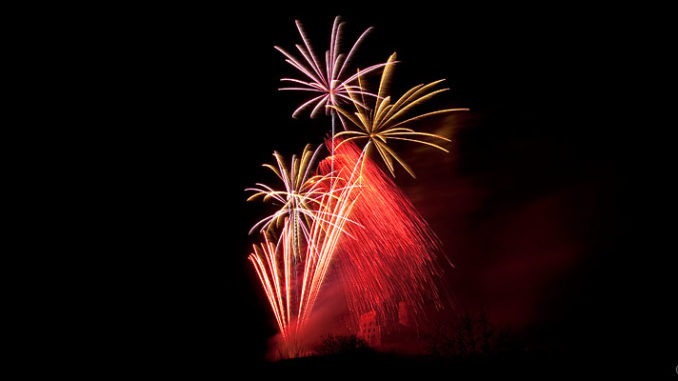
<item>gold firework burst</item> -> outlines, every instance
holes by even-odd
[[[450,152],[440,145],[421,139],[430,138],[451,141],[441,135],[415,131],[404,126],[414,121],[436,115],[458,111],[468,111],[468,108],[455,108],[438,110],[422,114],[403,120],[406,113],[416,106],[428,100],[439,93],[449,90],[448,88],[434,90],[435,86],[445,80],[441,80],[415,86],[402,95],[395,103],[391,103],[391,97],[386,95],[393,72],[393,67],[395,63],[396,52],[389,57],[383,72],[374,106],[372,109],[367,110],[362,107],[365,103],[365,99],[362,93],[348,92],[356,109],[353,114],[338,106],[331,106],[358,128],[358,130],[348,130],[337,133],[335,137],[347,136],[339,145],[352,140],[367,139],[364,149],[366,154],[373,145],[393,176],[395,176],[393,160],[402,166],[412,177],[416,177],[412,170],[388,145],[388,139],[414,142],[430,146],[445,152]],[[364,89],[361,76],[358,76],[359,87]]]

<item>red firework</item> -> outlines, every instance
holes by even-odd
[[[431,303],[438,307],[442,306],[437,286],[437,280],[440,276],[439,261],[443,255],[438,238],[408,199],[379,167],[351,142],[340,144],[334,156],[335,167],[341,172],[360,167],[362,172],[357,180],[360,191],[352,194],[360,199],[351,210],[350,219],[357,223],[347,225],[346,233],[339,242],[335,259],[335,266],[342,280],[348,306],[356,319],[362,314],[373,311],[382,319],[390,320],[397,315],[399,303],[406,303],[417,316],[422,316],[425,305]],[[329,165],[324,161],[320,166],[320,172],[329,172]]]

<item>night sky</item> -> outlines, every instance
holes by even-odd
[[[498,9],[453,5],[444,10],[416,8],[417,2],[387,10],[341,7],[281,8],[262,4],[236,9],[148,10],[140,17],[139,32],[127,35],[133,55],[116,59],[141,83],[126,103],[145,112],[134,124],[145,128],[137,137],[143,158],[133,173],[140,212],[133,234],[146,237],[137,249],[138,276],[147,277],[133,302],[134,310],[125,316],[140,341],[130,356],[138,360],[146,353],[157,353],[159,366],[213,369],[260,362],[276,328],[247,257],[254,239],[246,233],[267,209],[257,203],[247,203],[244,188],[271,177],[260,164],[271,161],[273,149],[289,156],[300,151],[306,143],[319,144],[327,132],[328,118],[292,120],[290,115],[303,96],[277,92],[280,77],[295,74],[272,45],[290,47],[299,42],[293,20],[300,19],[318,49],[325,46],[335,14],[347,22],[344,36],[349,42],[370,25],[376,27],[356,55],[360,67],[383,61],[394,51],[398,53],[393,89],[397,95],[417,84],[446,77],[449,90],[423,108],[469,107],[472,111],[420,124],[423,131],[442,132],[453,139],[450,155],[403,145],[400,149],[419,177],[413,181],[401,170],[395,180],[438,234],[456,267],[445,279],[458,311],[486,311],[492,323],[511,332],[528,349],[590,359],[602,355],[610,363],[646,336],[634,323],[664,291],[641,295],[633,283],[647,283],[634,264],[639,257],[633,218],[634,177],[639,165],[633,156],[636,126],[627,124],[608,94],[619,88],[615,52],[630,37],[620,24],[607,21],[604,10],[509,7]],[[647,346],[646,357],[667,357],[661,346]],[[164,358],[179,358],[172,365]]]

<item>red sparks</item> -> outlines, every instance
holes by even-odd
[[[402,321],[403,305],[415,312],[411,320],[416,325],[424,315],[424,306],[431,303],[438,307],[442,306],[436,283],[439,277],[438,256],[442,253],[438,239],[411,203],[386,174],[351,142],[344,142],[334,154],[319,165],[319,173],[329,173],[332,159],[337,176],[324,176],[323,185],[327,190],[319,203],[302,249],[306,253],[297,261],[292,254],[292,225],[286,218],[278,245],[274,245],[264,236],[265,241],[250,257],[263,287],[281,332],[283,345],[290,357],[298,356],[302,347],[313,340],[310,325],[317,311],[316,302],[329,292],[325,283],[329,269],[333,268],[339,278],[352,320],[356,324],[363,314],[367,313],[383,323]],[[332,323],[326,331],[333,332]]]
[[[422,316],[425,305],[432,303],[440,308],[441,302],[437,287],[437,279],[440,275],[438,257],[443,254],[437,237],[413,205],[394,183],[369,157],[361,156],[362,151],[349,141],[338,146],[334,156],[335,166],[340,172],[361,166],[361,175],[357,180],[360,192],[354,192],[354,196],[359,198],[351,212],[350,219],[357,223],[346,225],[346,233],[340,240],[335,257],[335,265],[342,279],[348,305],[356,320],[362,314],[373,311],[383,320],[397,320],[399,304],[405,302],[417,316]],[[321,163],[320,172],[329,171],[327,163]]]

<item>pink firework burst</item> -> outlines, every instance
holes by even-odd
[[[300,21],[294,20],[304,45],[296,44],[295,46],[303,58],[299,59],[278,46],[274,47],[285,56],[288,63],[304,75],[303,79],[289,78],[282,78],[281,81],[291,83],[291,87],[283,87],[278,90],[302,91],[314,93],[312,98],[304,102],[292,113],[293,118],[309,107],[314,106],[310,114],[312,119],[324,106],[326,114],[331,111],[330,106],[335,106],[344,101],[353,103],[347,92],[376,96],[366,92],[358,85],[353,84],[359,77],[365,75],[388,64],[384,63],[370,66],[353,75],[347,76],[346,71],[348,65],[360,44],[373,27],[366,29],[354,43],[348,54],[339,53],[339,42],[344,24],[338,15],[334,21],[331,33],[330,45],[324,56],[324,67],[315,53]]]

